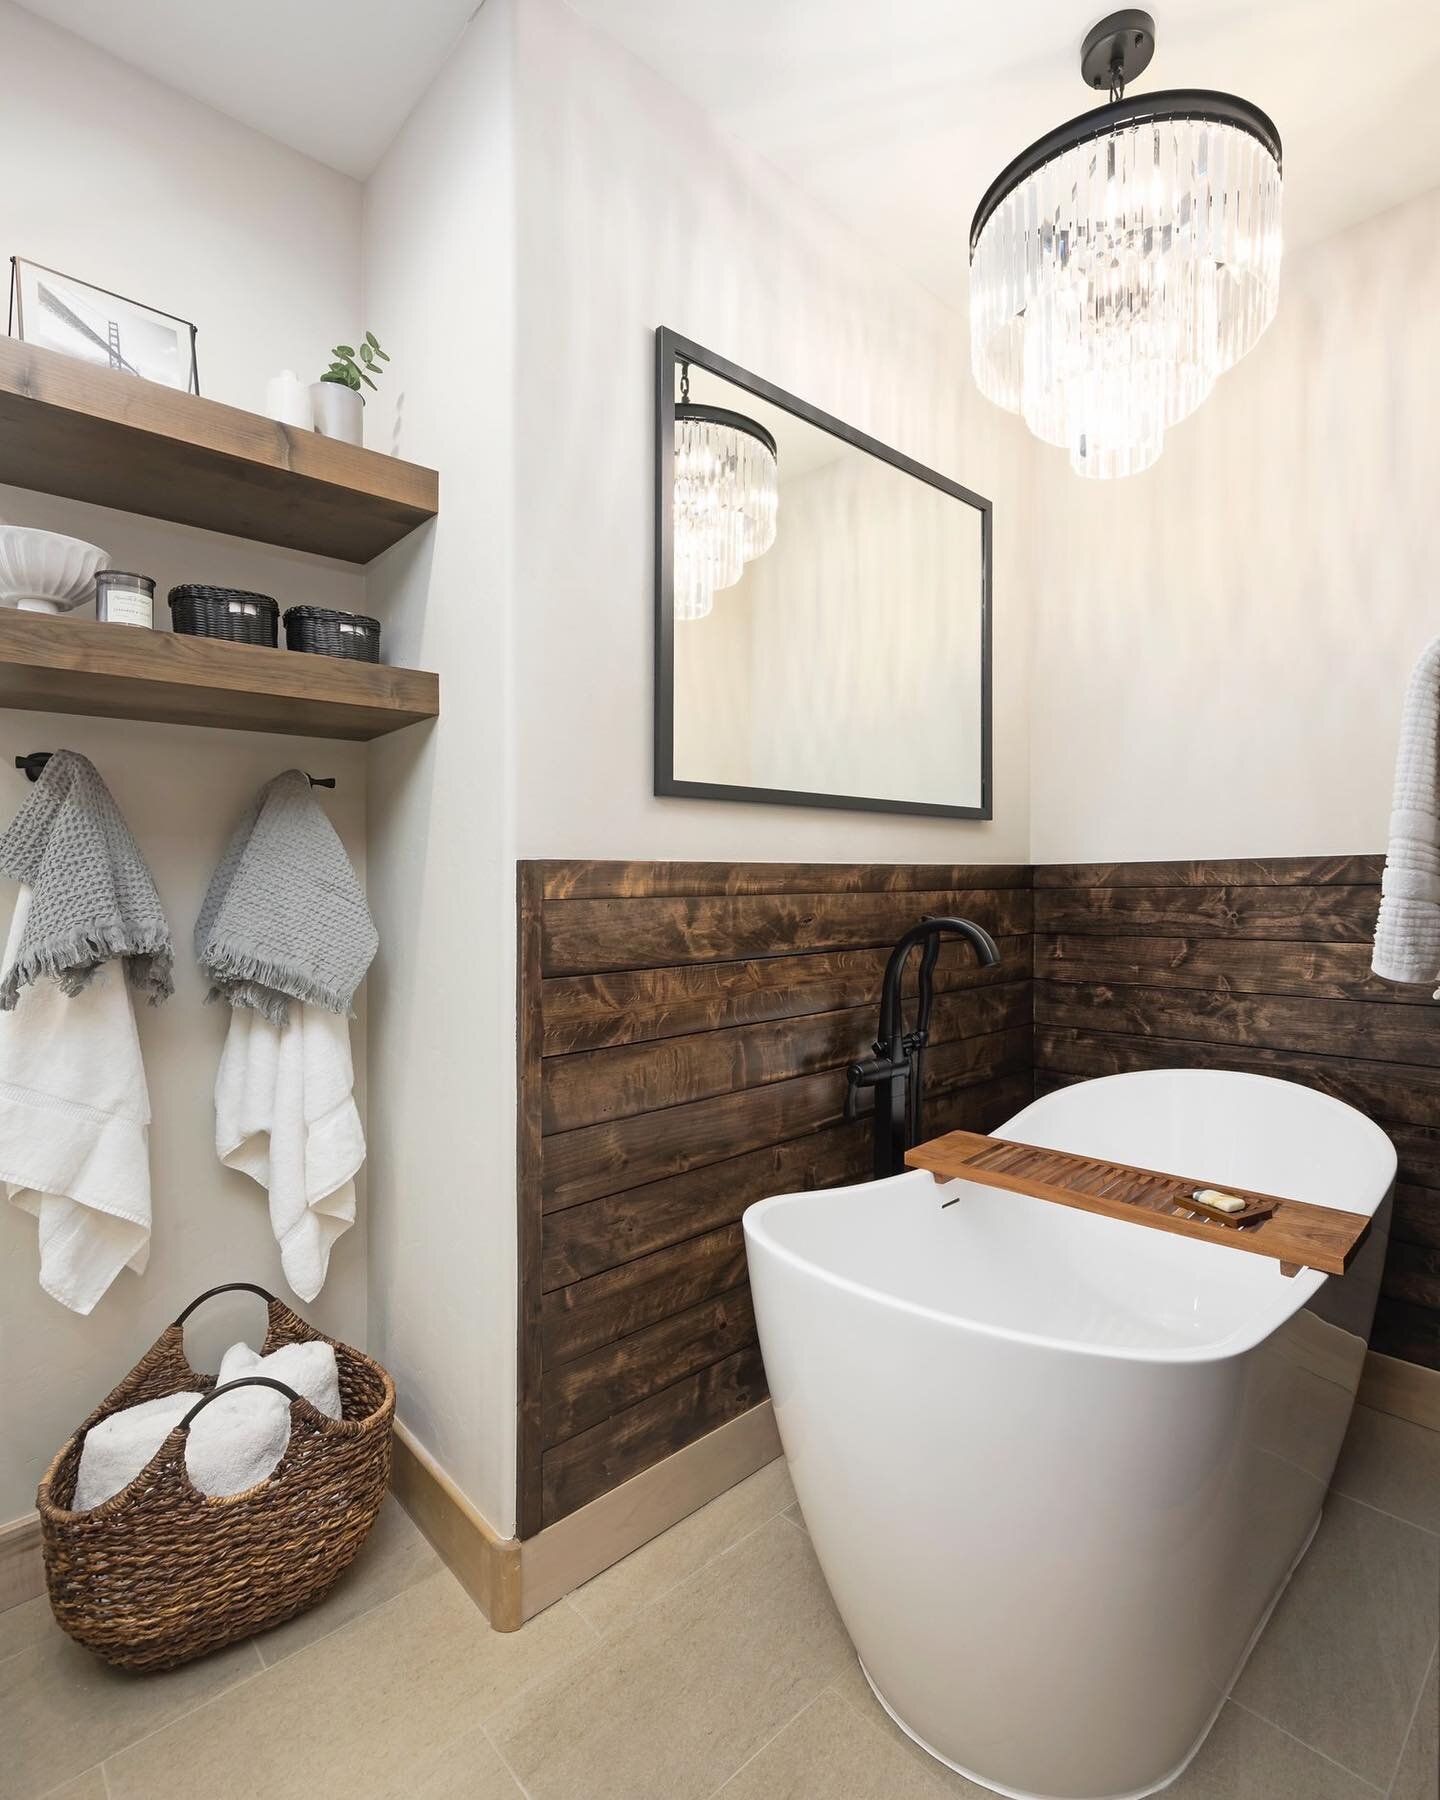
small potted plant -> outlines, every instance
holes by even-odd
[[[310,389],[315,429],[318,433],[358,446],[362,444],[363,395],[362,384],[376,390],[374,377],[384,373],[382,365],[390,360],[373,332],[367,331],[358,349],[344,344],[334,346],[331,365]]]

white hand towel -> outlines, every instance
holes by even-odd
[[[353,1069],[347,1019],[310,1004],[291,1003],[288,1022],[280,1026],[248,1007],[234,1009],[216,1081],[216,1150],[223,1163],[250,1176],[269,1193],[270,1216],[286,1280],[301,1300],[313,1300],[324,1284],[332,1244],[354,1223],[356,1203],[354,1177],[366,1156],[363,1130],[353,1096]]]
[[[151,1400],[117,1412],[96,1424],[86,1435],[82,1446],[72,1510],[87,1511],[125,1488],[149,1463],[170,1431],[201,1397],[200,1392],[183,1392]]]
[[[216,1380],[217,1387],[245,1376],[262,1376],[281,1381],[310,1402],[322,1415],[335,1419],[342,1418],[342,1408],[336,1356],[332,1345],[322,1340],[285,1345],[268,1355],[260,1355],[243,1342],[238,1342],[225,1352]]]
[[[1402,983],[1440,982],[1440,741],[1440,637],[1429,643],[1412,672],[1404,703],[1396,767],[1390,833],[1372,961],[1373,972],[1386,979]]]
[[[76,1312],[87,1315],[124,1266],[142,1275],[150,1255],[151,1201],[148,1151],[149,1099],[130,991],[120,963],[112,958],[75,996],[66,996],[51,978],[22,989],[14,1011],[0,1012],[0,1176],[12,1201],[39,1221],[39,1283],[48,1294]],[[28,916],[30,891],[21,887],[2,965],[8,969]]]

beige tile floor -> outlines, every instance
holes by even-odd
[[[821,1579],[783,1464],[775,1463],[510,1636],[494,1633],[393,1501],[361,1558],[324,1606],[276,1631],[167,1676],[131,1679],[107,1670],[57,1632],[42,1599],[0,1615],[0,1796],[7,1800],[568,1800],[980,1800],[986,1792],[947,1772],[903,1738],[872,1699]],[[1318,1537],[1198,1758],[1170,1794],[1192,1800],[1436,1800],[1440,1562],[1440,1435],[1362,1408],[1357,1415]]]

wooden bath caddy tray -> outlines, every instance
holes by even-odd
[[[1267,1256],[1280,1262],[1286,1275],[1306,1267],[1332,1274],[1344,1273],[1370,1230],[1369,1217],[1235,1187],[1021,1144],[958,1130],[909,1150],[904,1158],[908,1167],[930,1170],[938,1182],[957,1179],[1013,1191],[1120,1220]],[[1193,1210],[1194,1191],[1215,1186],[1248,1202],[1243,1211],[1222,1217]]]

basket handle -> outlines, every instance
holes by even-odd
[[[212,1390],[195,1404],[180,1421],[176,1429],[187,1431],[194,1418],[215,1399],[222,1395],[243,1387],[264,1386],[278,1391],[293,1403],[303,1398],[287,1385],[272,1378],[261,1376],[248,1376],[237,1378]]]
[[[214,1287],[203,1293],[186,1306],[174,1322],[175,1326],[182,1326],[192,1313],[208,1300],[221,1294],[233,1291],[246,1291],[252,1293],[265,1300],[270,1305],[276,1304],[276,1298],[260,1286],[247,1282],[231,1282]]]

